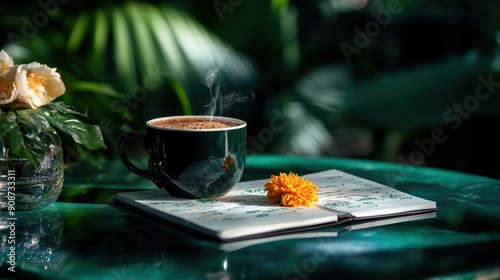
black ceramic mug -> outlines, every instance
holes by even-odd
[[[240,120],[226,117],[192,116],[174,116],[154,119],[147,121],[145,134],[135,131],[126,132],[119,138],[119,153],[123,162],[131,171],[140,176],[151,180],[160,188],[167,190],[172,196],[187,198],[209,198],[222,196],[231,190],[240,180],[244,169],[246,153],[246,123]],[[142,169],[137,167],[128,159],[124,146],[126,140],[133,137],[139,139],[148,154],[149,169]],[[171,121],[180,122],[200,121],[226,124],[228,127],[199,129],[189,128],[179,128],[165,127],[159,124]]]

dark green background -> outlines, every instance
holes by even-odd
[[[363,1],[334,0],[298,1],[277,0],[269,1],[240,0],[198,1],[120,1],[43,0],[39,1],[10,1],[2,4],[0,11],[0,47],[6,49],[19,64],[37,61],[59,69],[68,92],[60,99],[88,114],[90,122],[101,126],[109,149],[90,152],[84,150],[64,138],[68,168],[75,168],[83,161],[100,163],[117,156],[117,139],[122,132],[133,129],[143,130],[146,119],[168,115],[203,113],[210,94],[203,81],[207,72],[219,66],[218,79],[225,93],[236,92],[249,98],[245,103],[237,103],[223,111],[222,115],[240,118],[248,122],[248,137],[254,152],[311,156],[329,156],[372,159],[446,168],[500,178],[498,136],[494,135],[499,126],[499,96],[495,85],[487,98],[477,103],[463,103],[473,99],[480,77],[500,82],[500,38],[499,2],[494,0],[482,1],[368,1],[363,9]],[[446,141],[429,143],[435,128],[442,128]],[[340,47],[350,45],[357,49],[348,63]],[[270,130],[273,118],[278,118],[286,124],[283,130]],[[455,104],[468,106],[474,109],[462,113],[454,112]],[[416,140],[426,143],[427,152],[416,144]],[[397,13],[388,8],[395,4]],[[358,28],[366,34],[359,35]]]

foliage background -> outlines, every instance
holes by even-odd
[[[211,92],[204,83],[207,73],[216,73],[224,93],[237,92],[242,96],[255,95],[246,102],[237,103],[223,111],[223,115],[241,118],[248,122],[249,147],[259,153],[276,153],[294,155],[350,157],[398,162],[409,161],[413,152],[423,150],[414,142],[431,138],[434,129],[441,128],[447,137],[443,143],[434,143],[435,148],[419,164],[462,171],[500,178],[498,159],[500,155],[498,129],[500,99],[496,87],[488,98],[452,122],[443,115],[474,95],[480,76],[500,82],[500,19],[495,13],[500,7],[499,1],[489,0],[432,1],[390,0],[369,1],[359,0],[269,1],[231,0],[200,1],[196,0],[114,1],[43,0],[39,1],[10,1],[2,4],[0,12],[0,46],[10,53],[17,63],[37,61],[59,69],[68,91],[61,99],[81,112],[87,112],[90,122],[100,125],[109,149],[89,152],[70,144],[66,145],[66,160],[69,167],[77,167],[81,161],[104,162],[117,156],[117,140],[120,134],[131,129],[142,130],[146,120],[157,116],[204,113]],[[343,43],[356,47],[357,28],[363,29],[377,22],[374,14],[386,13],[392,3],[398,3],[402,11],[387,18],[387,24],[369,38],[369,44],[350,56],[350,64],[339,46]],[[268,134],[272,119],[278,117],[285,122],[285,129]]]

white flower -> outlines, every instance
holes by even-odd
[[[5,105],[11,103],[18,98],[17,90],[15,82],[15,78],[17,70],[17,66],[13,66],[15,67],[10,67],[7,72],[2,75],[0,75],[0,106]]]
[[[0,76],[2,76],[8,72],[10,68],[14,65],[12,57],[9,55],[3,50],[1,50],[0,53]]]
[[[17,109],[29,108],[34,109],[47,104],[65,92],[65,86],[61,79],[60,74],[56,72],[56,68],[51,68],[36,62],[24,65],[20,65],[17,69],[15,77],[15,85],[18,97],[10,107]]]
[[[3,106],[13,109],[35,109],[41,106],[46,105],[65,92],[65,86],[61,79],[60,74],[56,72],[56,68],[51,68],[45,65],[35,62],[23,65],[14,65],[13,59],[4,50],[0,50],[0,107]]]
[[[13,60],[3,49],[0,52],[0,105],[4,105],[12,102],[17,98],[15,82],[14,81],[15,79],[16,67],[14,67]]]

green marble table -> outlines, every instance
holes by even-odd
[[[378,226],[359,227],[343,225],[306,232],[310,238],[291,238],[254,244],[224,244],[190,235],[170,226],[162,224],[114,204],[113,199],[116,192],[155,188],[151,183],[132,174],[119,162],[111,162],[100,172],[91,172],[82,167],[67,172],[63,194],[56,203],[44,209],[36,211],[17,212],[18,221],[16,229],[16,272],[9,272],[6,218],[2,212],[2,263],[0,276],[33,279],[330,279],[336,277],[340,279],[416,279],[428,278],[443,279],[500,278],[500,181],[472,175],[441,170],[377,162],[334,158],[304,158],[273,156],[248,156],[243,180],[266,178],[281,171],[292,171],[301,174],[335,168],[378,182],[421,197],[436,201],[439,209],[435,217]]]

